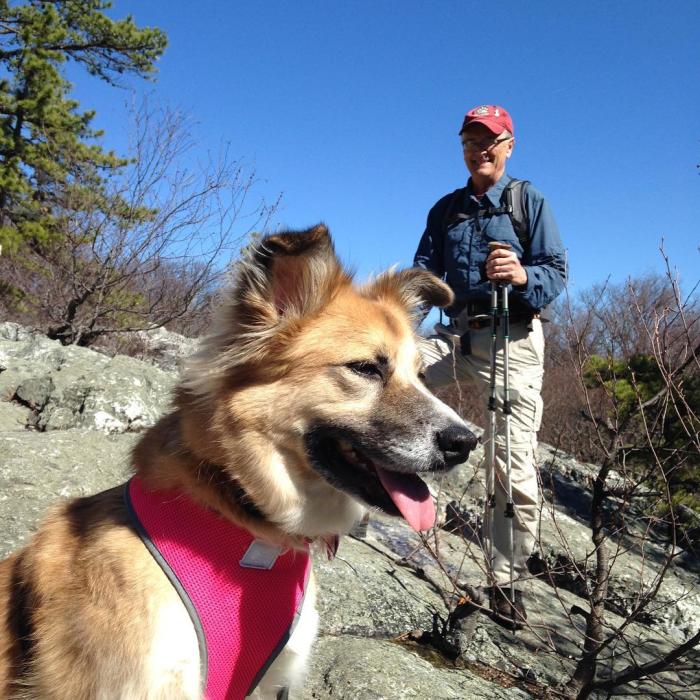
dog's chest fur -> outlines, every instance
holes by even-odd
[[[141,696],[144,687],[148,688],[148,699],[165,698],[170,697],[197,700],[202,697],[202,680],[200,668],[200,656],[196,632],[186,608],[179,598],[162,603],[153,618],[151,641],[141,669],[142,677],[133,680],[133,685],[127,680],[126,685],[119,689],[118,695],[111,696],[105,690],[105,699],[109,697],[132,698]]]
[[[126,677],[114,687],[101,689],[100,700],[132,700],[137,697],[147,700],[201,700],[203,680],[200,671],[200,659],[197,636],[188,613],[180,599],[174,599],[162,605],[153,619],[151,642],[139,674],[130,679]],[[297,686],[303,678],[308,660],[318,630],[318,615],[316,609],[316,587],[313,577],[309,582],[298,620],[287,644],[267,670],[250,697],[256,700],[275,698],[282,687]]]

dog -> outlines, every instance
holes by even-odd
[[[423,386],[416,319],[427,305],[446,306],[454,299],[446,284],[421,269],[391,270],[358,287],[336,257],[327,227],[320,225],[301,232],[283,232],[265,237],[237,263],[233,285],[215,320],[215,330],[184,370],[169,413],[143,435],[132,453],[134,476],[126,485],[65,503],[51,513],[25,548],[0,563],[0,695],[4,698],[79,699],[282,698],[301,681],[318,626],[308,548],[315,542],[333,544],[371,508],[404,518],[416,531],[433,527],[436,518],[432,499],[420,473],[446,470],[464,461],[477,442],[460,417]],[[210,601],[214,588],[223,599]]]

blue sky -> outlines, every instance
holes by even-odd
[[[550,200],[569,254],[572,290],[577,291],[611,276],[615,281],[663,267],[658,249],[661,239],[687,290],[700,279],[700,92],[697,85],[700,66],[700,4],[697,0],[569,3],[536,1],[499,3],[391,1],[206,2],[113,0],[114,17],[132,13],[138,25],[158,25],[170,38],[155,84],[132,81],[137,92],[152,92],[160,102],[184,109],[194,119],[202,153],[229,142],[231,152],[257,170],[259,195],[283,200],[275,224],[299,229],[322,220],[330,226],[340,255],[363,276],[395,263],[410,265],[430,207],[443,194],[465,184],[466,176],[457,134],[464,112],[481,103],[505,106],[514,117],[517,142],[508,172],[532,181]],[[107,130],[106,146],[122,145],[126,94],[71,72],[82,107],[98,109],[95,124]]]

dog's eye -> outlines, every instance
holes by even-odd
[[[384,376],[380,367],[374,363],[366,361],[358,361],[347,363],[346,366],[354,372],[362,376],[370,378],[377,378],[383,380]]]

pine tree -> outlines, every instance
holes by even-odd
[[[129,73],[146,78],[156,70],[154,64],[166,47],[166,36],[157,28],[137,28],[131,16],[117,22],[104,14],[112,4],[103,0],[30,0],[18,4],[0,0],[0,244],[13,250],[24,244],[41,245],[61,235],[59,222],[63,209],[62,203],[68,195],[73,203],[83,195],[89,199],[99,196],[104,179],[110,171],[123,165],[124,161],[111,152],[105,152],[95,140],[101,134],[90,127],[95,112],[80,112],[78,102],[69,97],[71,85],[64,76],[65,64],[70,60],[82,65],[89,73],[116,86],[121,75]]]

